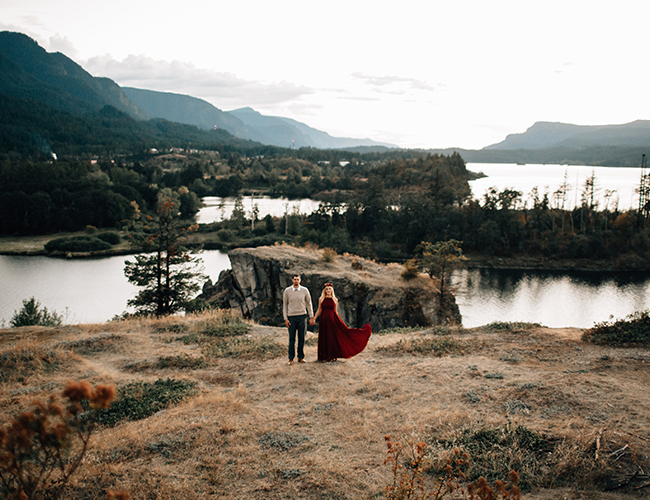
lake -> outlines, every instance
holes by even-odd
[[[488,176],[470,182],[473,197],[481,202],[488,188],[495,187],[500,191],[507,188],[521,191],[523,201],[528,201],[531,190],[537,187],[541,197],[546,192],[553,204],[553,193],[562,185],[566,172],[569,189],[565,208],[570,209],[580,204],[580,195],[584,187],[585,180],[594,173],[596,181],[596,197],[599,202],[599,209],[603,209],[607,203],[610,210],[617,205],[622,210],[638,207],[638,195],[636,191],[639,186],[641,169],[637,168],[617,168],[601,166],[532,165],[477,163],[467,163],[467,169],[473,172],[482,172]],[[242,200],[244,210],[249,218],[255,204],[259,207],[259,220],[268,214],[278,217],[296,210],[304,214],[309,214],[318,208],[320,202],[310,199],[289,200],[282,198],[258,197],[244,196]],[[229,219],[237,198],[204,197],[203,201],[205,205],[197,215],[197,222],[202,224]],[[608,202],[604,196],[608,190],[614,192]]]
[[[523,201],[527,200],[532,189],[537,187],[541,198],[544,193],[548,193],[549,201],[553,204],[553,193],[562,185],[566,172],[569,188],[565,209],[571,209],[581,204],[580,196],[587,178],[594,174],[600,210],[604,209],[607,202],[604,198],[607,190],[614,192],[608,203],[608,208],[612,209],[617,203],[619,209],[638,208],[638,195],[635,191],[639,188],[641,168],[625,168],[554,165],[467,163],[467,169],[473,172],[484,172],[488,177],[470,181],[473,197],[481,201],[485,193],[490,187],[495,187],[500,191],[507,188],[522,192]]]
[[[481,271],[471,270],[454,274],[454,280],[458,285],[457,298],[466,328],[496,321],[520,321],[539,322],[548,326],[592,327],[595,322],[606,320],[611,316],[621,318],[635,311],[650,308],[650,276],[635,277],[622,273],[606,275],[531,273],[491,270]],[[122,256],[97,259],[69,260],[40,257],[0,256],[0,322],[4,321],[7,326],[15,311],[22,307],[22,300],[33,296],[44,306],[65,316],[68,323],[104,322],[125,311],[127,300],[135,296],[137,289],[128,283],[123,273],[124,263],[129,257]],[[619,209],[634,207],[639,203],[635,190],[639,186],[640,168],[583,167],[556,165],[472,164],[467,169],[476,172],[483,172],[490,176],[470,182],[475,197],[480,200],[488,188],[495,187],[500,190],[509,188],[521,191],[525,200],[533,187],[550,195],[563,183],[565,172],[572,187],[569,196],[569,209],[579,200],[584,181],[594,171],[601,198],[605,189],[616,190]],[[257,203],[261,219],[267,214],[279,216],[294,210],[310,214],[320,204],[314,200],[291,200],[249,196],[243,198],[244,209],[248,214]],[[204,198],[205,205],[198,214],[198,222],[207,223],[229,217],[236,199]],[[230,267],[227,255],[217,251],[206,251],[203,255],[206,273],[215,282],[221,271]]]
[[[242,198],[242,205],[249,219],[256,204],[259,211],[258,219],[263,219],[267,214],[278,218],[286,213],[292,214],[295,209],[301,213],[308,214],[318,209],[319,202],[311,199],[302,199],[290,200],[283,198],[272,198],[265,196],[246,196]],[[237,198],[231,197],[226,198],[214,197],[205,197],[202,199],[204,206],[197,215],[196,219],[199,224],[206,224],[230,218]]]
[[[591,327],[596,322],[607,320],[611,314],[619,319],[635,311],[650,308],[650,275],[628,274],[579,273],[565,274],[492,270],[465,270],[454,273],[452,281],[457,287],[457,299],[465,327],[479,326],[495,321],[519,321],[536,322],[553,327]],[[135,296],[137,289],[128,283],[123,273],[124,263],[130,257],[120,256],[97,259],[69,260],[44,257],[0,256],[0,274],[2,281],[0,288],[0,323],[4,320],[6,327],[14,313],[22,307],[22,300],[34,296],[42,305],[63,315],[67,324],[104,322],[125,311],[127,300]],[[220,272],[231,267],[227,254],[214,250],[202,253],[206,274],[216,282]]]
[[[138,288],[129,283],[124,275],[124,265],[126,260],[133,260],[133,256],[118,256],[95,259],[78,259],[70,260],[40,256],[8,256],[0,255],[0,324],[4,320],[7,327],[15,311],[22,308],[22,301],[33,296],[43,306],[64,316],[67,324],[105,322],[127,310],[127,301],[137,294]],[[226,254],[218,251],[205,251],[202,256],[205,272],[212,280],[216,282],[222,270],[230,268],[230,262]]]

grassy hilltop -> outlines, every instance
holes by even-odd
[[[128,490],[133,498],[348,499],[383,498],[385,487],[394,479],[386,458],[385,434],[397,442],[422,441],[427,444],[426,479],[430,481],[457,447],[471,456],[470,478],[504,479],[510,470],[517,470],[526,499],[584,498],[595,499],[647,498],[650,466],[650,351],[644,347],[615,348],[583,342],[580,328],[551,329],[531,324],[496,324],[470,329],[444,327],[377,332],[360,356],[337,363],[316,363],[315,333],[308,334],[307,364],[286,366],[286,329],[248,323],[219,310],[197,316],[145,319],[55,328],[26,327],[0,331],[0,416],[4,424],[37,399],[46,400],[49,394],[60,393],[68,380],[87,380],[92,384],[115,384],[118,394],[72,482],[66,498],[105,499],[107,489]]]

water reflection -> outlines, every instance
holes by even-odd
[[[650,273],[563,273],[473,269],[456,272],[451,279],[457,287],[457,301],[466,327],[480,326],[495,321],[518,321],[537,322],[552,327],[591,327],[596,322],[607,320],[611,316],[622,318],[633,312],[650,308]],[[124,261],[130,257],[120,256],[97,259],[68,260],[42,257],[0,256],[0,323],[4,320],[7,326],[14,312],[22,307],[22,300],[33,296],[49,309],[62,313],[68,312],[67,323],[86,323],[107,321],[126,310],[126,301],[138,292],[124,277]],[[206,274],[215,282],[222,270],[230,268],[230,261],[225,253],[212,250],[202,254]]]
[[[303,214],[309,214],[318,209],[319,202],[311,199],[300,199],[290,200],[283,198],[271,198],[267,196],[244,196],[242,199],[242,206],[246,214],[250,218],[254,208],[257,207],[258,212],[258,219],[262,219],[267,215],[271,215],[276,217],[280,217],[287,213],[291,214],[295,209]],[[226,198],[212,197],[206,197],[202,199],[204,207],[200,209],[196,217],[196,221],[201,224],[208,224],[214,222],[219,222],[230,218],[237,198],[231,197]]]
[[[650,308],[650,273],[535,272],[512,270],[474,269],[455,272],[452,280],[457,289],[457,299],[463,319],[463,325],[467,327],[479,326],[495,321],[519,321],[536,322],[552,327],[590,327],[611,317],[622,318],[633,312]]]

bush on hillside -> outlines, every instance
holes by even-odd
[[[54,239],[48,242],[45,246],[45,250],[49,252],[87,252],[105,250],[110,249],[112,245],[106,241],[97,237],[84,235],[84,236],[63,237]]]
[[[96,235],[97,238],[106,242],[110,244],[111,245],[117,245],[121,242],[121,238],[119,234],[116,232],[112,231],[108,231]]]
[[[621,346],[632,345],[646,345],[650,344],[650,310],[644,310],[629,315],[624,319],[613,321],[604,321],[600,323],[596,323],[594,327],[583,332],[583,340],[589,342],[601,345]]]

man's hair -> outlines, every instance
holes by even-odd
[[[300,279],[300,274],[296,273],[295,275],[294,273],[292,277],[299,277]]]

